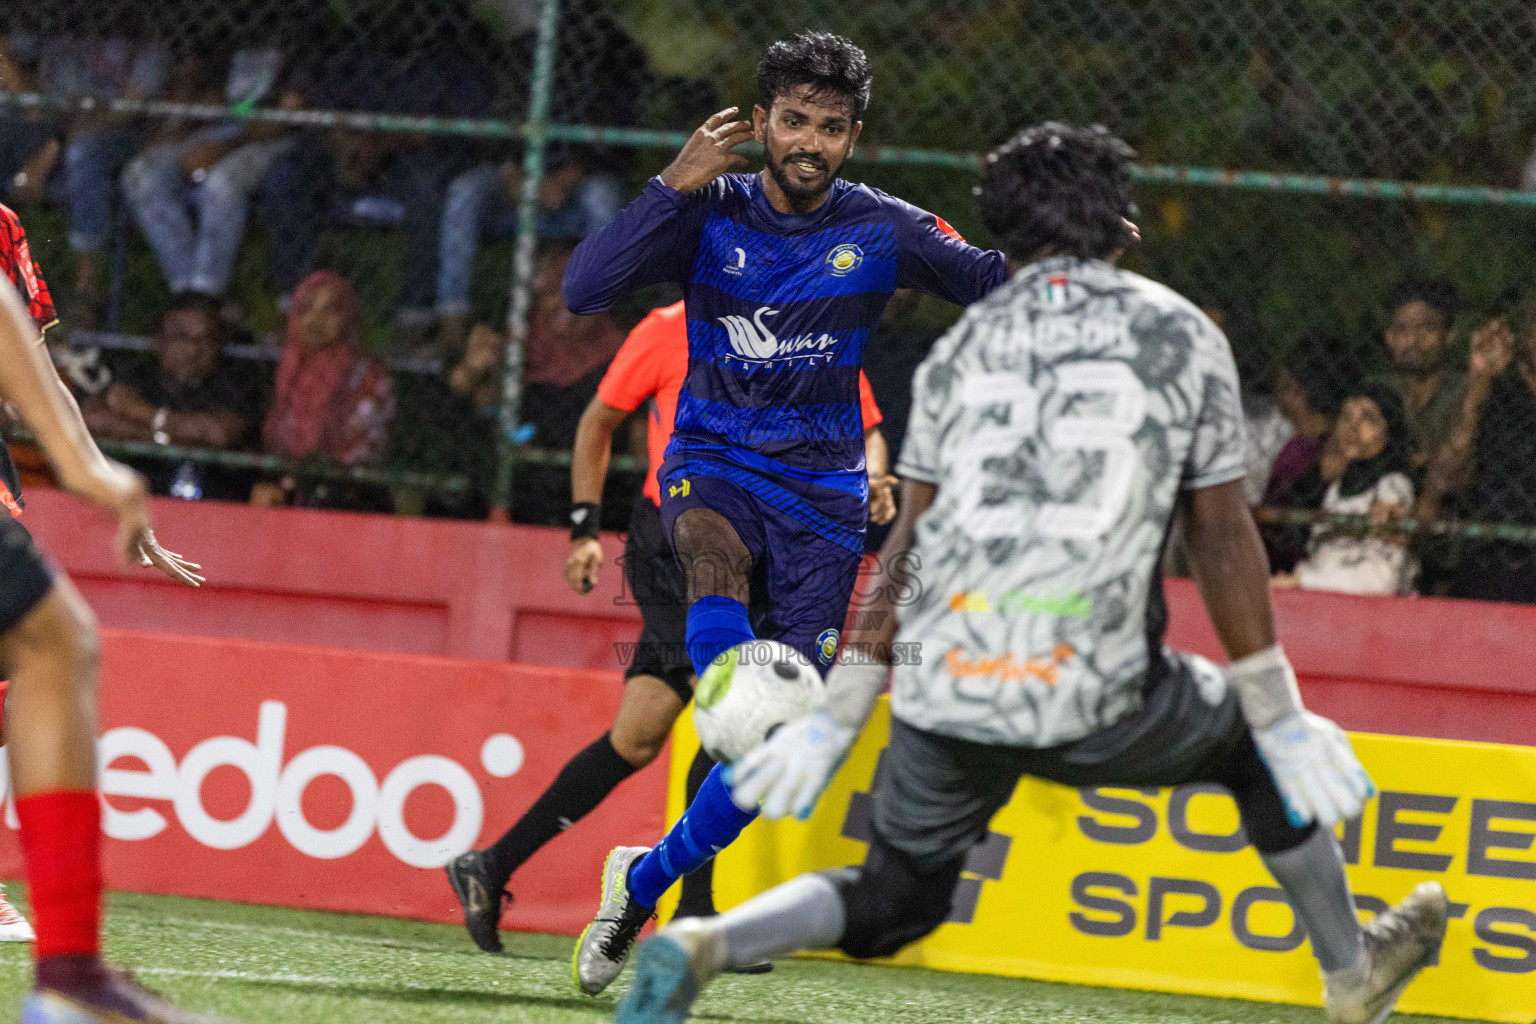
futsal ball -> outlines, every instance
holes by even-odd
[[[703,748],[714,760],[730,762],[738,759],[763,742],[776,727],[810,713],[821,704],[826,686],[818,672],[802,654],[779,641],[755,640],[739,644],[720,655],[708,666],[695,694],[694,723]]]

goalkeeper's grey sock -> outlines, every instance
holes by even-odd
[[[836,885],[823,874],[803,874],[754,898],[708,922],[709,928],[725,933],[724,969],[733,969],[760,963],[774,956],[802,950],[832,948],[842,939],[845,919],[842,897]]]
[[[1361,931],[1344,868],[1344,860],[1332,829],[1317,827],[1309,838],[1297,846],[1280,853],[1262,855],[1264,862],[1283,888],[1297,917],[1311,941],[1314,954],[1326,973],[1354,965],[1362,951]]]

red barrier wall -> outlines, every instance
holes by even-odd
[[[269,510],[221,502],[154,501],[157,535],[166,546],[205,565],[209,583],[199,592],[179,587],[152,571],[119,569],[111,558],[108,519],[75,499],[55,491],[28,491],[25,524],[77,582],[105,625],[147,630],[614,670],[613,642],[635,639],[639,613],[626,599],[618,559],[623,547],[611,534],[603,538],[608,561],[599,589],[584,597],[573,594],[560,577],[569,543],[558,529],[290,509]]]
[[[584,597],[571,593],[559,575],[568,546],[562,530],[296,510],[265,510],[213,502],[155,501],[159,535],[170,547],[206,563],[210,582],[202,592],[183,590],[146,571],[123,572],[110,562],[106,520],[58,492],[31,491],[26,522],[76,579],[106,625],[128,628],[616,670],[613,644],[635,638],[638,615],[625,598],[616,537],[603,537],[609,561],[598,590]],[[1372,598],[1293,591],[1275,593],[1278,627],[1312,704],[1350,729],[1527,744],[1536,739],[1536,630],[1536,607],[1418,598]],[[1221,651],[1191,583],[1170,581],[1171,644],[1217,657]]]
[[[446,921],[458,921],[458,909],[440,866],[453,854],[490,842],[532,803],[570,756],[597,736],[615,712],[622,689],[615,673],[106,630],[101,700],[106,881],[108,888]],[[567,837],[558,837],[518,872],[508,923],[520,929],[574,934],[589,920],[605,855],[614,845],[653,843],[664,827],[667,756],[630,779]],[[21,876],[13,807],[7,798],[7,828],[0,828],[0,878]]]

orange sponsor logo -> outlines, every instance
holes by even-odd
[[[1058,682],[1060,666],[1075,658],[1075,650],[1070,644],[1056,644],[1049,656],[1028,659],[1021,664],[1012,652],[1003,655],[973,659],[965,656],[958,647],[950,649],[943,657],[950,676],[957,678],[987,676],[995,676],[1005,681],[1020,681],[1031,677],[1053,686]]]
[[[949,603],[950,611],[969,612],[987,612],[991,610],[990,604],[985,593],[978,591],[965,591],[950,596]]]

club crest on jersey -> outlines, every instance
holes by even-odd
[[[721,268],[723,273],[739,277],[745,269],[747,255],[743,247],[735,247],[732,251],[732,259],[727,261],[725,265]]]
[[[839,631],[833,627],[825,630],[816,638],[816,649],[818,660],[825,665],[830,665],[836,655],[840,636]]]
[[[833,248],[828,254],[825,261],[828,272],[837,277],[845,276],[858,268],[862,263],[864,256],[859,246],[851,243],[844,243]]]

